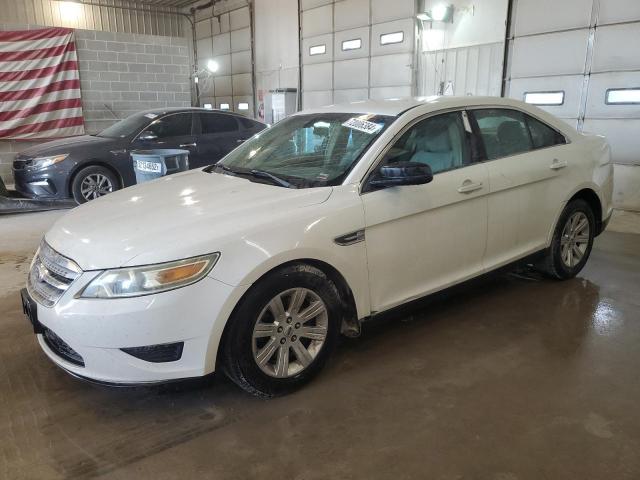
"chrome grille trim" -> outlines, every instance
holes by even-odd
[[[70,286],[77,277],[83,272],[76,263],[60,254],[51,248],[46,242],[42,241],[32,263],[27,283],[27,289],[35,301],[47,307],[53,306]]]

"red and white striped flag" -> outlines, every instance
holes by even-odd
[[[65,28],[47,28],[36,30],[12,31],[0,31],[0,139],[36,139],[80,135],[84,133],[84,127],[78,66],[73,30]]]

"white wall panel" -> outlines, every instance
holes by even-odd
[[[336,32],[334,35],[334,52],[335,60],[343,60],[357,58],[368,57],[370,53],[369,42],[370,31],[369,27],[364,27],[360,28]],[[342,51],[342,41],[361,39],[361,48],[352,50]]]
[[[401,86],[397,87],[386,87],[370,88],[370,98],[378,100],[384,99],[410,97],[411,96],[412,88],[411,86]]]
[[[564,91],[565,93],[563,105],[557,106],[541,106],[539,107],[559,117],[569,119],[576,119],[579,117],[580,109],[582,86],[584,79],[584,75],[574,75],[572,76],[559,76],[519,79],[513,79],[510,84],[509,97],[522,101],[524,101],[524,95],[528,92],[541,92]]]
[[[226,76],[219,76],[214,78],[215,91],[216,97],[221,96],[231,96],[233,93],[232,82],[232,78],[230,74]]]
[[[371,39],[371,51],[372,55],[384,55],[405,52],[413,52],[415,45],[415,22],[413,18],[405,18],[407,19],[398,20],[372,25]],[[404,37],[401,43],[382,45],[380,42],[381,35],[398,32],[404,32]]]
[[[309,92],[303,91],[303,96],[302,100],[305,109],[309,109],[329,105],[333,103],[333,94],[331,90],[324,91],[313,91]]]
[[[334,99],[335,103],[346,103],[365,100],[368,98],[369,92],[368,88],[364,88],[360,89],[356,89],[334,90]]]
[[[231,57],[232,74],[247,73],[251,73],[251,53],[248,49],[247,51],[232,53]]]
[[[606,137],[611,147],[612,156],[617,164],[640,165],[640,133],[640,119],[585,119],[584,123],[583,132],[596,133]]]
[[[597,72],[601,72],[615,70],[640,70],[640,57],[638,50],[640,39],[640,23],[633,23],[629,24],[612,26],[604,26],[597,29],[594,50],[592,71]]]
[[[251,33],[249,28],[245,28],[240,30],[235,30],[231,32],[231,51],[234,52],[251,49]]]
[[[630,105],[608,105],[605,103],[607,90],[613,88],[640,88],[640,71],[638,72],[618,72],[612,73],[592,74],[590,79],[587,102],[586,112],[586,116],[590,118],[633,118],[640,119],[640,104]]]
[[[249,7],[237,9],[229,12],[230,28],[232,30],[236,30],[244,28],[250,27],[250,16]]]
[[[518,36],[577,28],[586,27],[590,25],[592,5],[593,0],[518,0],[516,8],[515,25],[515,35]]]
[[[412,65],[412,53],[403,53],[405,54],[388,55],[371,58],[371,87],[398,86],[405,85],[412,86],[412,76],[413,72]]]
[[[370,0],[341,0],[343,1],[336,2],[334,8],[334,27],[336,32],[338,31],[356,28],[369,25],[370,8],[369,7]]]
[[[304,91],[314,91],[325,90],[333,88],[333,65],[330,61],[329,63],[316,64],[306,65],[303,70],[303,87]]]
[[[195,23],[196,37],[198,39],[206,38],[212,36],[213,32],[212,30],[211,19],[209,19],[202,21]]]
[[[323,63],[333,61],[333,33],[323,35],[309,38],[305,38],[302,42],[302,64]],[[325,45],[326,49],[326,53],[318,55],[309,55],[310,47],[320,45]]]
[[[220,55],[227,54],[231,52],[231,48],[230,33],[224,33],[226,34],[221,34],[213,36],[213,51],[216,55]],[[198,50],[198,54],[200,57],[200,50]]]
[[[416,0],[371,0],[371,14],[373,23],[378,23],[385,22],[390,20],[406,18],[414,18],[416,9]]]
[[[306,10],[333,3],[333,0],[301,0],[301,4],[302,10]]]
[[[320,7],[309,10],[303,11],[302,16],[302,33],[304,38],[330,33],[333,31],[333,4]]]
[[[369,84],[368,72],[369,64],[369,58],[361,58],[358,59],[339,61],[334,62],[334,88],[339,89],[366,88]]]
[[[234,75],[233,74],[232,80],[233,92],[234,96],[239,95],[252,95],[252,82],[251,73]]]
[[[201,69],[207,68],[206,67],[207,60],[213,57],[213,48],[212,41],[211,37],[197,40],[196,44],[198,53],[198,68]]]
[[[511,78],[557,75],[570,75],[584,72],[587,50],[587,43],[589,32],[587,29],[555,33],[529,37],[518,37],[514,39],[511,68]]]
[[[600,0],[598,22],[600,25],[610,23],[634,21],[640,20],[640,1],[636,0]]]

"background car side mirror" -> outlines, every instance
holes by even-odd
[[[425,184],[431,182],[433,179],[432,171],[429,165],[415,162],[399,162],[394,164],[383,165],[369,183],[375,189],[385,188],[394,186],[417,185]]]
[[[145,131],[146,132],[142,132],[138,137],[138,140],[145,141],[150,141],[158,139],[157,138],[157,134],[156,136],[153,132]]]

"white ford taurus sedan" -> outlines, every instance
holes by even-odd
[[[120,191],[70,211],[47,232],[33,262],[22,300],[42,349],[52,361],[75,376],[111,384],[139,384],[202,376],[220,369],[245,390],[265,397],[285,393],[305,383],[321,369],[341,334],[357,334],[361,322],[392,308],[521,259],[529,259],[550,276],[563,280],[574,276],[585,266],[595,236],[602,232],[611,216],[612,174],[608,146],[602,137],[584,135],[544,111],[519,102],[500,98],[448,97],[361,102],[300,112],[253,137],[214,166],[169,177]]]

